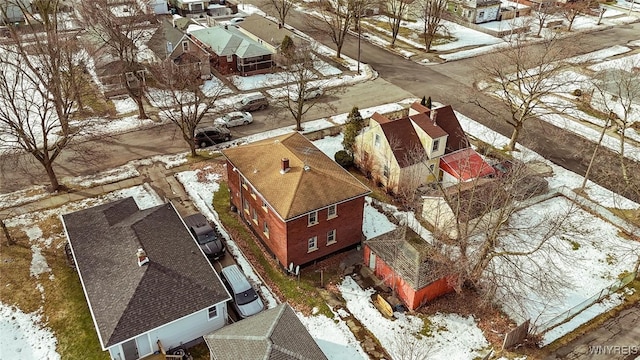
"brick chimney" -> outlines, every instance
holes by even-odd
[[[287,173],[290,169],[289,163],[289,159],[287,158],[282,158],[281,161],[281,168],[280,173],[283,174]]]
[[[149,262],[149,258],[147,256],[145,251],[141,248],[140,247],[137,251],[136,256],[137,254],[138,264],[140,266],[142,266],[148,263]]]

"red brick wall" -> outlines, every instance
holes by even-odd
[[[282,222],[272,209],[263,210],[261,197],[257,193],[255,200],[251,194],[250,187],[246,189],[240,185],[238,173],[233,171],[233,165],[227,161],[228,182],[231,195],[231,202],[238,210],[239,215],[243,217],[248,225],[253,228],[258,235],[280,262],[282,266],[286,267],[292,262],[296,265],[303,265],[325,256],[361,242],[364,205],[364,196],[337,205],[336,217],[328,219],[328,213],[326,208],[318,211],[318,224],[308,227],[308,217],[304,216],[286,223]],[[258,221],[254,222],[251,210],[247,212],[243,210],[242,198],[247,200],[250,208],[256,209]],[[317,235],[317,250],[308,253],[308,239]],[[327,232],[336,229],[336,242],[327,246]],[[263,232],[263,227],[265,220],[269,228],[268,238]]]
[[[426,302],[434,299],[447,293],[454,291],[453,287],[449,283],[446,278],[442,278],[416,291],[411,285],[406,282],[399,276],[394,273],[393,269],[386,264],[381,258],[376,256],[374,273],[378,277],[382,279],[387,286],[394,288],[395,281],[395,289],[397,296],[410,310],[414,310]],[[369,266],[371,250],[369,246],[365,245],[364,250],[364,260],[365,266]]]
[[[307,264],[315,260],[350,246],[360,243],[362,235],[362,225],[364,206],[364,196],[337,205],[337,217],[328,220],[327,208],[318,211],[318,224],[310,226],[308,226],[308,216],[303,216],[287,223],[288,243],[288,252],[287,263],[293,262],[296,265]],[[308,239],[317,235],[317,250],[308,253]],[[336,243],[327,246],[327,233],[335,228],[336,232]]]

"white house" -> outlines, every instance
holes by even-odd
[[[135,360],[154,353],[161,346],[168,349],[187,343],[224,326],[227,313],[227,303],[231,298],[220,279],[171,203],[140,210],[132,197],[61,216],[65,230],[102,349],[108,352],[113,360]]]

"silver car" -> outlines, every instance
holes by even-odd
[[[233,304],[238,314],[242,319],[256,314],[260,312],[264,309],[264,305],[261,299],[237,265],[234,264],[226,267],[221,270],[222,280],[227,287],[233,298]]]
[[[218,126],[223,126],[227,128],[242,125],[246,125],[253,122],[252,116],[249,112],[243,111],[235,111],[227,114],[214,120],[214,124]]]

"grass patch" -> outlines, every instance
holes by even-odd
[[[392,204],[394,203],[394,199],[390,196],[381,188],[372,183],[372,181],[366,178],[361,172],[354,168],[348,170],[349,172],[361,182],[371,189],[372,193],[369,196],[379,201]]]
[[[219,152],[213,152],[203,149],[198,149],[197,151],[196,149],[197,156],[193,158],[190,153],[186,156],[188,164],[189,163],[195,163],[208,160],[213,160],[222,157],[222,154]]]
[[[52,238],[51,247],[44,247],[39,244],[42,253],[51,269],[51,273],[43,273],[37,278],[30,275],[32,253],[30,241],[24,232],[9,228],[17,244],[7,247],[3,247],[0,256],[0,301],[9,305],[14,305],[27,314],[41,309],[45,323],[43,325],[50,328],[54,333],[58,342],[56,350],[63,359],[88,359],[105,360],[109,359],[108,353],[101,349],[79,278],[77,273],[67,266],[63,245],[66,240],[63,235],[61,223],[55,215],[37,222],[42,232],[42,238]],[[37,288],[38,283],[44,290],[42,294]]]
[[[607,119],[607,114],[601,111],[597,110],[592,107],[587,103],[582,101],[578,101],[577,100],[576,105],[577,110],[581,111],[587,114],[600,119],[605,120]]]
[[[624,209],[612,208],[608,208],[608,211],[609,210],[617,216],[637,226],[640,226],[640,209]]]
[[[431,321],[427,316],[421,316],[419,313],[419,317],[423,320],[423,326],[419,333],[421,336],[428,337],[433,337],[433,329],[434,325]]]
[[[287,276],[272,262],[267,258],[257,242],[258,241],[240,220],[236,214],[230,210],[229,203],[229,190],[226,182],[220,182],[219,190],[214,193],[213,204],[214,208],[218,214],[220,220],[226,229],[235,236],[234,240],[239,243],[243,243],[254,258],[259,266],[263,273],[261,274],[264,279],[269,279],[287,301],[293,304],[304,306],[310,309],[315,307],[323,314],[330,318],[333,318],[333,314],[322,298],[317,288],[309,281],[305,277],[301,277],[300,281]]]

